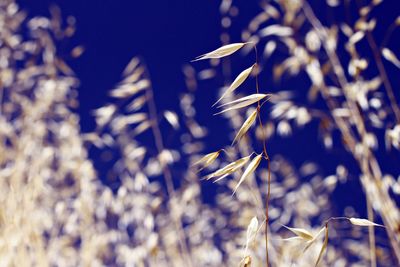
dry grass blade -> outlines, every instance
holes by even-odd
[[[217,180],[219,180],[234,172],[243,166],[250,160],[250,156],[248,156],[237,160],[214,172],[205,177],[208,180],[215,177],[222,176],[224,176]]]
[[[377,226],[384,227],[383,225],[377,224],[366,219],[356,218],[349,218],[349,220],[353,225],[362,226]]]
[[[232,105],[232,106],[220,112],[216,113],[216,115],[219,114],[232,110],[242,108],[248,106],[257,102],[267,97],[269,97],[272,95],[268,94],[254,94],[247,96],[230,102],[222,105],[218,107],[222,107],[228,105]]]
[[[258,111],[256,110],[252,112],[252,113],[246,120],[243,124],[238,132],[235,137],[232,143],[232,145],[237,141],[238,141],[244,136],[256,119],[257,117]]]
[[[283,225],[284,227],[292,232],[303,239],[310,241],[314,239],[314,236],[308,231],[304,229],[300,228],[293,228]]]
[[[215,160],[219,155],[221,151],[220,149],[219,151],[213,152],[206,155],[192,165],[192,166],[201,165],[202,165],[202,167],[199,171],[205,168],[214,162]]]
[[[192,61],[192,62],[195,61],[207,59],[217,58],[221,58],[227,56],[228,56],[234,53],[238,50],[242,48],[243,46],[247,44],[248,43],[235,43],[227,45],[226,45],[219,48],[213,51],[200,56],[193,60]]]
[[[328,243],[328,226],[325,226],[325,235],[324,242],[322,246],[316,262],[315,265],[315,267],[318,266],[318,265],[321,260],[325,250],[326,250]]]
[[[245,81],[252,71],[255,65],[252,65],[252,66],[246,69],[239,74],[230,86],[223,94],[213,105],[214,106],[222,100],[227,94],[231,93],[235,90]]]
[[[391,50],[387,48],[383,48],[382,53],[383,57],[387,60],[393,64],[398,68],[400,68],[400,61],[396,56]]]
[[[244,172],[234,190],[232,195],[234,195],[239,187],[248,176],[255,171],[258,166],[259,165],[262,158],[262,154],[258,155],[250,162],[250,163]]]

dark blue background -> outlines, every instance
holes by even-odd
[[[69,62],[81,81],[81,87],[79,91],[80,103],[80,113],[82,120],[82,130],[93,130],[94,122],[90,115],[91,110],[105,104],[108,91],[120,80],[123,69],[132,57],[139,55],[144,58],[149,69],[155,91],[157,104],[162,109],[175,108],[179,100],[177,95],[184,90],[184,83],[181,68],[183,63],[187,63],[195,56],[218,45],[219,26],[217,1],[186,1],[182,0],[162,1],[134,1],[96,0],[58,1],[37,0],[33,1],[19,1],[22,7],[27,10],[31,16],[41,14],[48,15],[48,7],[55,3],[60,7],[63,15],[71,15],[77,18],[77,33],[70,42],[71,48],[75,44],[82,44],[87,49],[81,58]]]

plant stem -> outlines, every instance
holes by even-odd
[[[266,136],[262,121],[260,112],[261,108],[260,100],[259,102],[258,100],[257,107],[257,115],[260,127],[261,127],[262,135],[263,151],[264,157],[267,161],[268,178],[267,179],[267,194],[265,204],[265,215],[266,219],[265,228],[265,235],[266,255],[266,266],[268,267],[269,265],[268,241],[268,237],[269,217],[269,211],[270,191],[271,177],[270,160],[266,147]],[[255,55],[256,61],[255,65],[256,75],[255,79],[256,81],[256,92],[259,93],[259,83],[258,78],[259,72],[258,57],[258,53],[257,48],[255,43],[254,45]]]
[[[376,257],[376,248],[375,239],[374,226],[370,226],[368,227],[369,239],[370,257],[371,263],[371,267],[375,267],[377,266]],[[373,222],[374,220],[374,215],[373,211],[372,206],[368,197],[368,195],[367,194],[366,199],[367,204],[368,220],[369,220]]]
[[[381,78],[388,96],[390,103],[392,109],[396,119],[397,123],[400,123],[400,110],[397,104],[397,103],[393,90],[392,86],[389,80],[382,60],[381,51],[378,47],[370,31],[367,31],[366,35],[369,44],[373,53],[374,58]]]
[[[163,175],[166,183],[168,195],[170,196],[170,207],[172,211],[171,214],[174,224],[183,256],[185,263],[189,266],[193,266],[189,252],[186,244],[185,239],[183,228],[181,224],[180,213],[175,211],[174,210],[176,206],[175,199],[176,201],[176,195],[172,179],[172,175],[167,163],[161,161]],[[159,154],[164,150],[164,146],[160,129],[157,122],[157,113],[152,86],[148,86],[150,87],[146,90],[146,94],[148,99],[147,104],[148,102],[149,114],[152,119],[152,123],[151,123],[153,135],[155,140],[156,147]],[[149,75],[146,68],[146,76],[150,76]]]

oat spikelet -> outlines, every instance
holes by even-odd
[[[243,124],[238,132],[235,137],[232,143],[232,145],[237,141],[238,141],[244,136],[256,119],[257,117],[258,111],[256,110],[251,113],[251,114],[246,120]]]
[[[245,107],[255,103],[267,97],[269,97],[272,95],[268,94],[254,94],[247,96],[230,102],[222,105],[218,107],[228,106],[226,105],[232,105],[232,106],[220,112],[219,112],[215,114],[220,114],[228,111]]]
[[[216,180],[218,181],[226,177],[228,175],[233,173],[237,170],[244,166],[250,159],[251,155],[250,156],[244,157],[235,161],[216,171],[206,176],[207,181],[208,180],[215,177],[221,176],[223,176]]]
[[[141,123],[134,129],[133,133],[135,136],[140,134],[144,132],[150,128],[151,126],[151,122],[149,121],[145,121]]]
[[[239,74],[230,86],[223,94],[213,105],[214,106],[218,103],[227,95],[231,93],[239,87],[248,77],[251,73],[255,65],[252,65],[252,66],[246,69]]]
[[[250,162],[250,163],[244,172],[234,190],[232,195],[234,195],[239,187],[248,176],[254,172],[260,163],[262,158],[262,154],[258,155]]]
[[[383,57],[387,60],[393,64],[398,68],[400,68],[400,61],[396,56],[391,50],[387,48],[383,48],[382,53]]]
[[[170,125],[176,130],[178,130],[180,128],[179,121],[177,114],[175,112],[167,110],[168,111],[165,111],[163,115]]]
[[[258,228],[258,221],[256,216],[254,216],[251,220],[249,226],[248,224],[246,239],[246,243],[245,250],[244,254],[246,255],[250,244],[255,240],[257,234]]]
[[[281,37],[287,37],[292,35],[293,33],[293,29],[289,27],[277,25],[271,25],[259,31],[260,36],[264,37],[273,35]]]
[[[240,49],[245,45],[248,43],[234,43],[232,44],[226,45],[219,48],[215,50],[200,56],[193,60],[191,62],[200,60],[216,58],[220,58],[231,55]]]
[[[383,225],[377,224],[366,219],[358,218],[349,218],[349,220],[353,225],[362,226],[377,226],[384,227]]]
[[[202,165],[202,168],[199,170],[201,170],[212,164],[219,155],[221,151],[220,149],[219,151],[213,152],[206,155],[192,165],[192,166],[201,165]]]
[[[300,228],[293,228],[283,225],[285,228],[289,230],[295,234],[299,237],[306,240],[310,241],[314,239],[314,236],[308,231],[304,229]]]

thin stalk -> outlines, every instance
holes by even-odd
[[[389,27],[386,33],[380,46],[380,47],[379,51],[380,50],[385,47],[391,36],[395,29],[396,29],[397,25],[396,21],[394,21]]]
[[[160,129],[157,122],[157,109],[155,103],[153,89],[151,85],[146,91],[148,102],[149,114],[152,119],[152,123],[151,123],[153,135],[155,140],[156,147],[159,154],[164,150],[164,146],[162,137]],[[189,266],[193,266],[189,252],[185,241],[183,228],[181,223],[180,216],[180,212],[176,212],[172,211],[171,213],[174,223],[176,232],[178,236],[179,242],[183,256],[187,265]],[[175,208],[176,193],[174,188],[171,171],[166,163],[162,161],[162,168],[163,176],[165,180],[168,194],[170,198],[170,202],[171,210]],[[146,76],[150,76],[149,75],[146,68]]]
[[[369,245],[370,259],[371,263],[371,267],[375,267],[377,266],[376,259],[376,252],[375,237],[374,226],[370,226],[368,227]],[[371,202],[368,196],[368,192],[366,190],[366,200],[367,208],[368,220],[373,222],[374,220],[374,215],[372,207]],[[368,173],[369,166],[368,163],[368,159],[367,157],[363,157],[362,162],[363,173]],[[368,175],[368,179],[372,179],[369,177]]]
[[[368,227],[369,239],[369,244],[371,263],[371,267],[375,267],[377,266],[376,257],[376,246],[375,239],[374,226],[370,226]],[[369,196],[366,196],[368,218],[368,220],[373,222],[374,220],[374,214],[371,203],[368,197]]]
[[[265,234],[266,256],[266,266],[268,267],[269,265],[268,241],[268,237],[269,217],[269,212],[270,190],[271,178],[270,159],[267,151],[266,144],[266,136],[262,121],[260,112],[261,108],[261,104],[258,100],[257,107],[257,115],[262,134],[263,151],[264,157],[267,161],[268,178],[267,179],[267,194],[265,204],[265,215],[266,219],[265,226]],[[259,83],[258,78],[259,72],[258,57],[258,53],[257,48],[255,43],[254,45],[255,54],[256,62],[255,66],[256,71],[256,75],[255,79],[256,83],[256,89],[257,95],[259,92]]]
[[[229,57],[224,60],[222,64],[222,68],[223,74],[225,78],[231,76],[231,66]],[[251,190],[252,194],[255,198],[255,203],[257,207],[260,203],[262,207],[262,196],[260,190]],[[224,45],[228,43],[229,43],[230,36],[229,36],[228,32],[228,28],[223,28],[223,31],[221,35],[221,40]],[[268,267],[269,260],[268,250],[267,248],[268,244],[267,240],[268,240],[267,234],[268,236],[268,223],[266,223],[266,257],[267,267]],[[257,72],[256,79],[256,84],[257,92],[259,91],[258,80],[258,74]],[[257,106],[258,112],[258,118],[260,119],[259,109],[260,109],[263,104],[258,103],[258,108]],[[258,71],[258,60],[257,49],[256,52],[256,68]],[[241,147],[239,144],[239,151],[245,150],[249,149],[246,147]],[[263,142],[264,148],[264,154],[266,154],[265,142]],[[268,172],[270,173],[269,162],[269,157],[268,160]],[[257,185],[251,184],[251,189],[255,189],[253,187]],[[267,206],[266,215],[268,218],[268,208]],[[254,194],[254,191],[258,192],[258,195]],[[225,85],[229,83],[225,80]],[[262,127],[262,132],[264,137],[264,132]],[[268,196],[270,191],[268,188]],[[256,45],[254,45],[255,50],[256,49]],[[269,182],[270,180],[270,174],[269,175]],[[246,153],[244,154],[248,154],[250,153]],[[269,203],[269,201],[266,202]]]
[[[393,90],[392,86],[388,78],[382,59],[381,52],[380,54],[381,49],[379,48],[378,47],[370,31],[367,31],[367,40],[371,48],[377,67],[389,99],[391,107],[395,116],[397,123],[400,123],[400,110],[397,104],[397,103]]]

